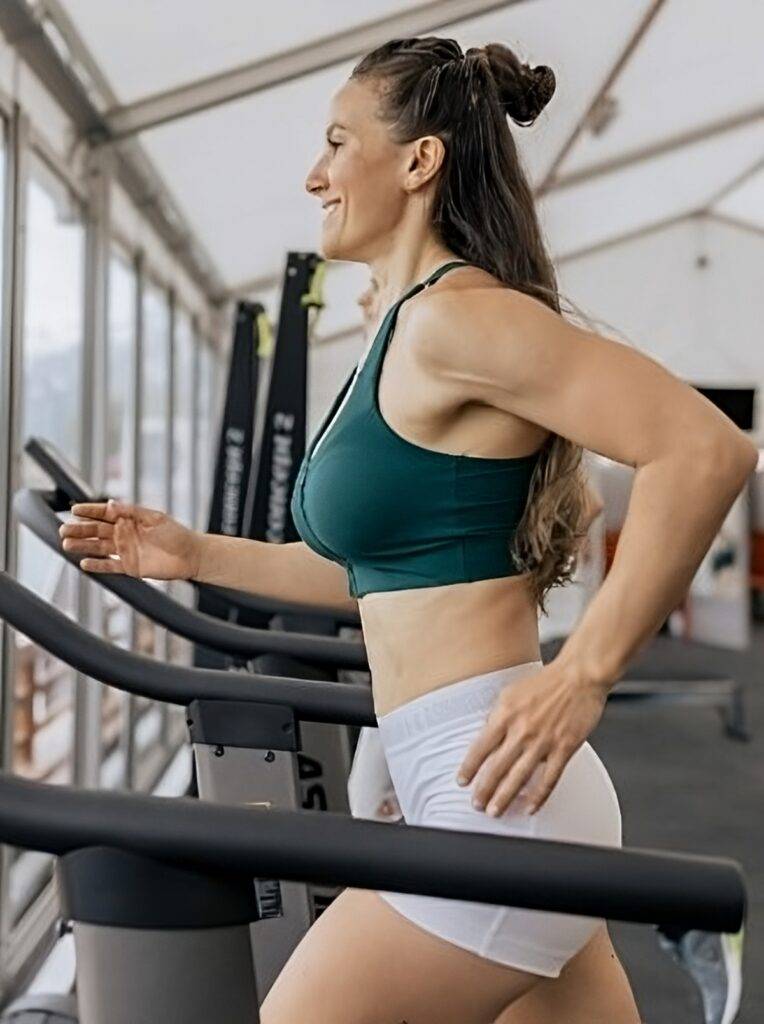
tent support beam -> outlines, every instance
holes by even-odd
[[[354,59],[392,38],[423,35],[470,18],[515,5],[523,0],[435,0],[408,11],[404,9],[390,16],[322,38],[273,56],[153,95],[107,112],[106,117],[109,139],[117,140],[259,92]]]
[[[131,140],[116,148],[115,177],[192,279],[208,299],[223,292],[223,284],[217,269],[199,239],[195,237],[162,178],[136,140]],[[43,24],[24,0],[3,0],[0,4],[0,30],[9,43],[55,97],[81,135],[87,138],[109,139],[108,125],[75,72],[58,51],[49,37]],[[70,32],[57,26],[68,46],[73,42]],[[85,45],[76,40],[80,51]]]
[[[691,146],[717,136],[764,120],[764,105],[759,105],[734,116],[699,126],[690,130],[659,141],[643,148],[626,152],[618,156],[589,166],[557,178],[549,185],[536,192],[537,196],[571,187],[661,156],[678,149]]]

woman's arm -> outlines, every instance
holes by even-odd
[[[716,532],[756,464],[758,451],[739,429],[711,403],[648,356],[571,324],[538,300],[508,289],[480,290],[473,302],[465,302],[465,293],[434,292],[412,309],[409,324],[414,355],[444,384],[452,383],[457,393],[515,414],[636,470],[629,506],[611,571],[557,657],[534,674],[502,692],[460,767],[458,781],[465,786],[474,780],[473,803],[491,814],[502,814],[541,767],[525,806],[534,813],[544,804],[574,752],[581,746],[601,718],[607,693],[637,651],[682,598]]]
[[[578,624],[557,655],[558,663],[579,677],[610,689],[636,654],[684,598],[698,568],[733,503],[756,465],[756,457],[744,448],[740,450],[710,444],[704,452],[667,455],[637,468],[626,516],[609,573],[587,607]]]
[[[410,321],[417,358],[444,381],[451,382],[467,397],[487,403],[549,429],[593,451],[636,469],[629,507],[611,571],[557,658],[574,673],[608,687],[615,682],[639,648],[683,597],[707,549],[757,461],[757,449],[743,433],[708,400],[648,356],[623,344],[577,327],[534,298],[510,289],[481,290],[467,310],[461,293],[434,293],[417,306],[418,321]],[[466,312],[474,344],[464,346]]]
[[[341,566],[320,556],[302,542],[279,544],[213,534],[199,534],[198,568],[191,578],[195,581],[297,603],[314,604],[323,608],[357,611],[358,603],[349,593],[347,574]]]

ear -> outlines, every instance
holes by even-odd
[[[412,143],[408,151],[404,180],[404,187],[407,192],[416,192],[434,178],[442,167],[445,157],[445,146],[439,137],[431,135],[419,138]]]

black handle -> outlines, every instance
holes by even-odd
[[[184,798],[170,799],[121,793],[102,793],[30,782],[3,772],[0,776],[0,842],[60,855],[79,848],[105,845],[203,871],[222,872],[399,891],[687,929],[737,932],[744,921],[746,898],[740,865],[729,859],[556,842],[363,821],[327,812],[293,811],[222,807]]]
[[[247,700],[291,706],[299,719],[339,724],[376,725],[371,694],[368,686],[286,678],[245,673],[181,667],[123,650],[85,630],[4,572],[0,572],[0,617],[42,647],[82,673],[124,691],[162,701],[186,706],[194,699]]]
[[[368,670],[368,661],[364,644],[332,637],[243,627],[186,607],[163,592],[142,580],[100,573],[87,573],[90,577],[140,612],[171,631],[192,641],[225,653],[248,659],[264,653],[284,654],[310,662],[334,667]],[[49,503],[56,493],[22,488],[14,495],[13,506],[16,517],[53,551],[78,568],[81,557],[63,550],[58,530],[61,524]]]

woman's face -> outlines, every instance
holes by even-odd
[[[391,234],[401,219],[408,193],[402,187],[406,174],[407,147],[396,145],[391,140],[386,126],[377,116],[378,98],[372,83],[350,80],[331,99],[325,145],[306,178],[306,190],[320,200],[324,209],[320,251],[324,258],[368,263],[385,251]]]

